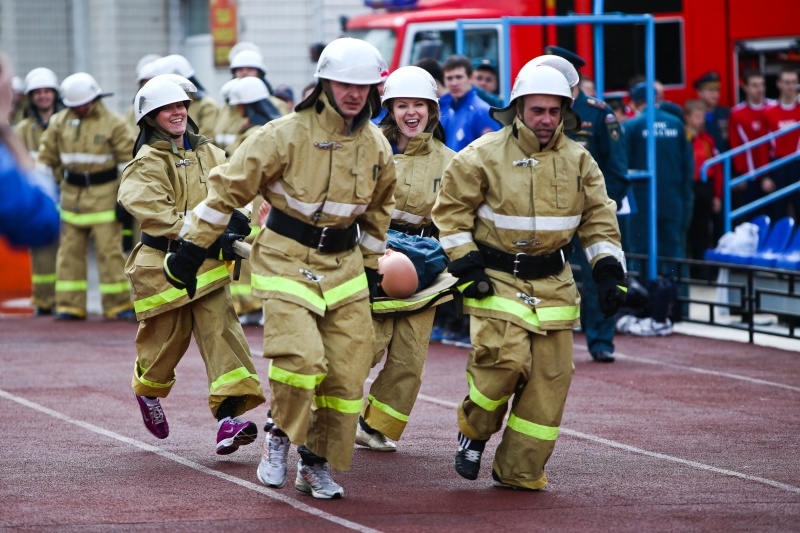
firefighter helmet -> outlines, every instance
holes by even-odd
[[[26,75],[24,85],[24,91],[26,95],[37,89],[41,89],[45,88],[57,91],[59,90],[59,83],[56,75],[51,69],[40,67],[32,70]]]
[[[252,50],[242,50],[233,57],[230,63],[230,68],[232,72],[236,69],[248,67],[257,69],[265,73],[266,71],[264,64],[263,56],[259,52]]]
[[[380,83],[388,72],[386,64],[379,51],[371,44],[366,41],[353,38],[345,37],[334,40],[325,47],[320,55],[314,77],[329,80],[360,85],[371,85]]]
[[[269,97],[270,95],[265,83],[260,78],[252,77],[244,77],[236,80],[230,88],[228,99],[229,105],[248,104],[260,101]]]
[[[71,75],[64,79],[60,86],[60,92],[62,100],[67,107],[80,107],[93,101],[102,94],[101,88],[93,76],[84,72],[80,72]]]
[[[137,93],[134,102],[134,110],[137,125],[149,113],[163,106],[178,102],[185,102],[187,109],[192,101],[186,92],[196,92],[196,87],[188,79],[172,74],[157,76],[149,80]]]
[[[421,68],[416,66],[406,66],[398,69],[388,76],[384,86],[384,90],[381,100],[382,105],[388,109],[389,101],[394,98],[417,98],[426,99],[438,104],[437,85],[433,78],[428,72]]]

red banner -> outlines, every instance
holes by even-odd
[[[238,24],[236,0],[210,0],[210,24],[213,43],[214,61],[215,67],[221,68],[229,67],[229,61],[228,57],[230,50],[236,43],[238,39]]]

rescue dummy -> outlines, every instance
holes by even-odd
[[[392,298],[406,298],[412,295],[416,292],[418,284],[418,278],[415,266],[407,256],[388,247],[383,257],[379,258],[378,263],[379,265],[378,272],[383,276],[379,286],[386,295]]]

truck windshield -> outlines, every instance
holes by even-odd
[[[381,29],[363,29],[346,31],[345,36],[365,40],[377,48],[387,63],[391,63],[394,56],[394,52],[397,41],[396,33],[393,30],[380,28]]]

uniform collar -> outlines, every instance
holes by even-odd
[[[429,154],[432,150],[432,141],[433,137],[432,133],[427,133],[423,132],[410,139],[408,144],[403,154],[408,155],[424,155]]]
[[[529,155],[550,150],[556,150],[561,147],[563,136],[563,121],[559,124],[550,140],[546,146],[541,147],[540,144],[533,131],[526,126],[519,117],[515,117],[512,128],[517,142],[524,154]]]
[[[331,104],[326,94],[322,91],[318,99],[317,104],[313,107],[323,128],[328,132],[346,136],[354,134],[368,123],[370,118],[370,109],[369,102],[367,102],[359,115],[354,119],[352,129],[348,132],[344,117],[339,114]]]

